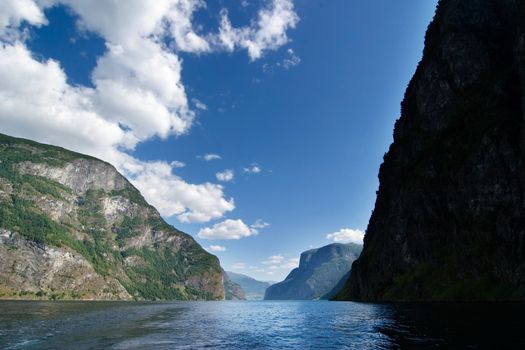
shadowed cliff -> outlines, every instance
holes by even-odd
[[[525,299],[525,117],[525,0],[440,0],[434,20],[427,30],[423,57],[408,87],[394,132],[394,141],[385,157],[379,173],[380,186],[375,206],[365,237],[363,253],[353,265],[349,280],[336,298],[368,301],[459,300],[502,300]]]

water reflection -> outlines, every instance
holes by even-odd
[[[49,349],[66,348],[85,349],[100,348],[123,349],[197,349],[209,347],[224,349],[382,349],[417,348],[525,348],[520,319],[525,307],[521,304],[383,304],[316,302],[185,302],[163,303],[101,302],[0,302],[0,349]]]
[[[525,349],[525,341],[524,326],[521,319],[525,311],[525,304],[521,303],[428,303],[426,304],[392,304],[386,305],[390,311],[390,322],[378,327],[379,331],[391,338],[392,344],[406,348],[413,348],[417,347],[426,348],[450,348],[491,349]]]

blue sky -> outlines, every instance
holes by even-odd
[[[359,240],[360,231],[365,231],[374,203],[379,165],[392,140],[393,127],[405,89],[421,57],[425,29],[432,18],[437,0],[364,1],[334,0],[209,1],[205,7],[199,0],[171,0],[178,9],[160,8],[150,13],[125,2],[95,6],[96,1],[52,1],[47,6],[28,0],[26,8],[8,8],[0,22],[2,49],[0,55],[1,81],[33,80],[32,87],[0,84],[0,98],[8,98],[6,91],[18,91],[10,109],[0,107],[0,131],[66,147],[106,159],[129,177],[170,223],[189,234],[219,257],[224,268],[266,280],[282,280],[295,264],[301,251],[331,243],[334,239]],[[41,109],[46,102],[72,120],[64,121]],[[40,104],[22,98],[36,93],[43,96]],[[227,33],[224,18],[236,31]],[[231,36],[219,36],[219,28]],[[206,161],[210,154],[220,156]],[[165,22],[170,29],[158,27]]]

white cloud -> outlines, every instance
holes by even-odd
[[[208,183],[196,185],[188,183],[171,173],[173,165],[163,162],[142,162],[121,151],[121,147],[133,147],[140,136],[135,135],[132,130],[125,131],[120,128],[118,123],[105,118],[93,108],[92,96],[97,93],[92,89],[67,85],[65,74],[57,62],[50,60],[42,62],[36,61],[22,43],[0,45],[0,118],[2,122],[2,131],[13,135],[28,137],[40,141],[59,145],[109,161],[128,177],[134,185],[138,187],[147,200],[152,204],[165,216],[176,216],[183,222],[202,222],[221,217],[224,213],[235,209],[233,199],[225,199],[221,186]]]
[[[283,68],[288,69],[289,69],[297,65],[301,62],[301,60],[295,53],[293,49],[289,48],[287,51],[287,55],[281,64]]]
[[[242,221],[243,220],[237,219],[238,220],[227,219],[227,220],[217,223],[211,227],[202,228],[198,233],[198,237],[202,239],[206,239],[215,240],[219,239],[224,240],[236,240],[258,234],[257,230],[251,228]]]
[[[208,109],[207,105],[198,99],[196,98],[192,98],[192,102],[194,103],[195,107],[201,110],[206,110]]]
[[[41,9],[31,0],[2,0],[0,3],[0,39],[10,41],[14,41],[21,38],[24,34],[17,29],[21,22],[26,21],[32,25],[39,26],[48,23]]]
[[[232,52],[237,46],[247,50],[249,56],[252,61],[260,58],[265,50],[274,50],[288,42],[287,30],[295,27],[299,20],[299,18],[295,12],[292,0],[272,0],[267,7],[261,9],[258,13],[258,20],[254,22],[249,26],[237,28],[233,27],[229,18],[226,10],[221,11],[221,23],[219,33],[214,39],[218,45]]]
[[[224,246],[216,245],[209,245],[211,246],[207,247],[207,250],[214,252],[222,252],[226,251],[226,248]]]
[[[255,163],[254,162],[251,166],[243,168],[243,172],[248,173],[257,174],[255,173],[260,173],[262,171],[259,165]]]
[[[266,260],[262,261],[262,264],[266,265],[269,269],[274,270],[281,270],[285,269],[287,270],[295,268],[299,266],[299,258],[288,258],[288,259],[279,254],[278,255],[274,255],[267,258]]]
[[[182,168],[186,166],[187,165],[183,162],[179,162],[181,161],[173,160],[175,161],[170,162],[170,165],[174,168]]]
[[[168,20],[165,25],[172,35],[177,48],[183,51],[198,53],[202,53],[210,51],[210,46],[206,39],[195,32],[192,23],[193,13],[200,8],[206,7],[206,3],[202,0],[179,0],[168,12],[166,16]]]
[[[219,160],[223,158],[220,155],[211,153],[212,154],[207,154],[201,157],[200,155],[199,157],[205,160],[206,161]]]
[[[223,182],[229,182],[233,180],[234,178],[234,174],[233,170],[229,169],[228,169],[221,172],[217,172],[216,175],[217,180]]]
[[[346,228],[338,231],[334,233],[328,234],[327,233],[326,238],[335,241],[333,242],[338,242],[342,243],[351,242],[361,244],[363,244],[364,232],[358,229],[350,229]]]
[[[254,229],[261,229],[269,226],[269,223],[262,221],[264,220],[259,219],[257,220],[250,226]]]
[[[198,237],[203,239],[218,240],[236,240],[247,237],[257,235],[261,229],[270,225],[258,219],[254,224],[248,226],[240,219],[235,220],[227,219],[227,220],[214,224],[213,227],[202,228],[198,233]]]
[[[210,52],[213,34],[200,34],[194,28],[192,21],[194,12],[206,5],[203,0],[168,0],[149,2],[141,0],[113,1],[97,0],[4,0],[0,2],[0,123],[2,132],[64,147],[100,158],[113,164],[139,188],[147,200],[159,209],[163,216],[175,216],[183,222],[203,222],[219,218],[235,208],[233,199],[226,198],[220,185],[208,183],[191,185],[172,173],[173,168],[180,167],[183,163],[144,162],[127,154],[140,143],[157,136],[163,138],[187,133],[192,126],[195,114],[190,108],[181,75],[182,64],[177,51],[200,53]],[[25,34],[19,25],[24,22],[38,27],[47,24],[44,9],[59,4],[67,5],[78,17],[80,29],[97,33],[104,39],[107,49],[99,59],[91,74],[93,87],[71,86],[59,62],[52,60],[36,60],[24,42]],[[290,1],[274,0],[271,6],[260,11],[256,34],[250,34],[250,57],[255,60],[265,49],[275,49],[287,41],[286,30],[295,26],[296,16]],[[206,155],[204,160],[219,159],[217,155]],[[195,103],[196,107],[202,109],[205,105]],[[249,47],[243,44],[236,43],[240,47]]]
[[[246,268],[246,264],[241,262],[238,262],[231,265],[232,270],[233,269],[244,269]]]
[[[138,171],[138,175],[130,180],[141,192],[146,198],[150,198],[151,204],[155,206],[160,212],[167,216],[176,216],[182,222],[205,222],[222,217],[224,213],[233,210],[235,207],[233,199],[225,199],[222,187],[219,185],[207,183],[197,185],[187,183],[172,173],[172,167],[163,162],[150,162],[143,166],[143,164],[136,165],[144,167]]]

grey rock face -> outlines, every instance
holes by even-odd
[[[74,159],[63,166],[51,166],[47,164],[28,162],[21,163],[18,167],[20,172],[43,177],[56,181],[69,188],[77,195],[84,193],[88,190],[103,190],[107,191],[124,189],[130,185],[128,181],[121,175],[117,171],[113,166],[99,160],[85,159]]]
[[[0,298],[124,299],[224,299],[222,274],[218,259],[204,250],[191,237],[167,224],[153,206],[149,205],[134,187],[108,163],[63,149],[0,134]]]
[[[337,298],[370,301],[393,300],[504,300],[525,298],[525,92],[525,0],[440,0],[434,21],[427,30],[423,58],[406,92],[400,118],[395,124],[394,141],[385,157],[379,173],[380,186],[374,211],[370,220],[361,257],[353,264],[350,280]]]
[[[9,291],[18,292],[27,292],[31,291],[35,293],[46,291],[46,296],[57,295],[54,297],[71,298],[83,295],[83,299],[106,300],[128,300],[132,298],[116,278],[104,278],[98,274],[84,257],[77,253],[66,249],[39,244],[25,239],[16,233],[0,229],[0,281]]]

